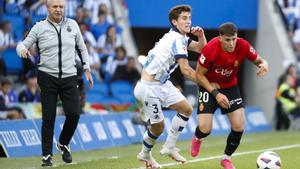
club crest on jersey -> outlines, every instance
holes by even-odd
[[[239,61],[237,60],[235,60],[234,65],[234,67],[238,67],[239,65]]]
[[[202,103],[200,103],[199,107],[199,111],[203,111],[204,109],[204,104]]]
[[[202,64],[204,64],[204,63],[206,59],[206,57],[202,54],[199,59]]]
[[[70,26],[68,26],[67,29],[68,32],[71,32],[72,30]]]

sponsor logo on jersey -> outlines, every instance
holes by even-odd
[[[233,69],[228,69],[218,68],[214,70],[216,71],[215,72],[218,74],[220,74],[227,77],[231,76],[231,75],[233,71]]]
[[[206,57],[202,54],[199,59],[202,64],[204,64],[204,63],[206,59]]]

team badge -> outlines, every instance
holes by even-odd
[[[199,111],[203,111],[204,109],[204,104],[202,103],[200,103],[199,107]]]
[[[68,26],[67,29],[68,32],[71,32],[72,30],[70,26]]]
[[[234,63],[234,67],[238,67],[239,65],[239,61],[237,59]]]
[[[206,57],[202,54],[199,59],[202,64],[204,64],[204,63],[206,59]]]

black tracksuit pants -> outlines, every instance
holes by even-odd
[[[43,156],[50,154],[52,155],[53,140],[55,117],[56,119],[56,109],[58,95],[60,97],[66,117],[62,131],[59,139],[59,143],[64,145],[68,145],[77,127],[80,115],[79,95],[77,87],[77,81],[76,76],[69,77],[63,78],[57,78],[39,70],[38,75],[38,83],[40,87],[41,91],[42,115],[42,127],[41,131],[42,139],[42,152]]]

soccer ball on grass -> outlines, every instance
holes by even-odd
[[[262,153],[258,156],[257,161],[257,168],[260,169],[280,169],[281,165],[281,161],[279,155],[274,152],[270,151],[267,151]]]

